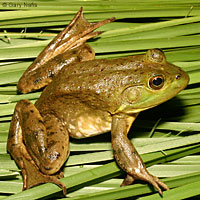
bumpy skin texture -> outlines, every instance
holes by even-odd
[[[58,179],[64,176],[60,169],[69,155],[69,136],[76,138],[81,138],[88,137],[107,132],[111,130],[112,138],[112,145],[115,157],[119,165],[128,174],[122,185],[128,185],[133,183],[135,179],[139,179],[149,182],[157,188],[160,194],[162,194],[161,187],[167,190],[170,189],[156,177],[148,173],[143,162],[133,145],[127,137],[128,131],[139,112],[155,106],[173,97],[179,92],[186,87],[189,80],[188,75],[178,67],[167,62],[165,56],[162,51],[155,49],[149,50],[146,54],[110,60],[102,59],[98,60],[94,60],[94,52],[89,46],[85,44],[86,40],[101,33],[99,32],[91,32],[95,29],[114,20],[114,18],[108,19],[94,24],[86,21],[82,14],[82,10],[80,10],[70,24],[60,33],[55,38],[39,55],[26,71],[19,81],[18,88],[22,93],[30,92],[38,89],[47,86],[38,100],[34,105],[27,100],[20,101],[16,106],[10,128],[7,147],[9,151],[21,169],[24,179],[24,189],[46,182],[52,182],[58,185],[63,189],[63,193],[66,194],[66,187]]]

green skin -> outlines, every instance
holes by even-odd
[[[34,105],[28,100],[21,100],[16,106],[14,114],[11,123],[7,146],[8,150],[19,166],[21,168],[24,180],[24,185],[23,190],[42,183],[52,182],[58,185],[63,189],[63,193],[66,194],[66,188],[58,179],[64,176],[60,169],[69,155],[69,137],[80,138],[89,137],[111,131],[113,151],[119,166],[128,174],[121,185],[128,185],[133,183],[137,179],[147,181],[156,187],[160,194],[162,194],[161,188],[168,190],[169,188],[156,177],[148,173],[142,160],[133,145],[127,137],[129,129],[139,113],[144,110],[148,109],[168,100],[173,97],[187,86],[189,79],[188,75],[178,67],[167,62],[165,56],[162,51],[155,49],[150,50],[144,55],[140,55],[110,60],[103,59],[99,60],[94,60],[94,52],[89,46],[85,44],[86,40],[101,33],[92,31],[101,26],[114,20],[113,18],[93,24],[86,21],[82,14],[82,10],[80,10],[70,24],[59,34],[54,39],[40,54],[23,75],[19,81],[18,86],[18,90],[23,93],[27,93],[47,86],[40,97]]]

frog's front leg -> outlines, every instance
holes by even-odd
[[[112,127],[111,131],[112,135],[112,144],[114,152],[115,157],[120,167],[127,173],[127,177],[123,180],[122,186],[132,184],[136,179],[146,181],[150,183],[155,187],[156,187],[160,194],[162,194],[162,191],[160,187],[164,188],[165,190],[169,190],[168,186],[166,185],[162,182],[156,177],[150,174],[149,173],[146,168],[141,158],[133,145],[127,136],[130,127],[132,123],[135,119],[137,115],[133,116],[119,115],[114,115],[112,119]]]
[[[24,190],[39,184],[51,182],[56,184],[62,188],[64,194],[66,194],[66,188],[64,184],[60,182],[59,178],[63,177],[63,174],[59,171],[69,154],[69,136],[65,128],[63,127],[61,122],[53,115],[43,118],[39,112],[33,104],[27,100],[21,100],[16,106],[14,114],[11,123],[8,139],[7,148],[10,153],[18,165],[21,169],[24,181],[24,184],[23,188]]]

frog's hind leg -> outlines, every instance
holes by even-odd
[[[94,51],[84,44],[89,39],[101,34],[101,31],[92,32],[96,29],[114,20],[114,18],[107,19],[96,23],[91,23],[86,20],[83,15],[82,8],[81,8],[76,15],[69,25],[54,38],[45,48],[28,68],[20,79],[17,86],[19,91],[23,93],[27,93],[32,91],[37,90],[45,86],[52,81],[52,75],[54,76],[61,70],[64,65],[82,61],[94,58]],[[91,53],[87,52],[87,56],[84,55],[87,50],[91,51]],[[84,59],[81,58],[84,57]]]
[[[92,32],[96,29],[102,26],[115,20],[115,18],[110,18],[99,22],[93,23],[88,22],[84,17],[82,8],[81,8],[67,27],[56,36],[49,44],[40,54],[34,62],[37,63],[41,64],[46,63],[48,59],[49,60],[57,55],[75,48],[82,45],[83,44],[89,39],[94,37],[102,33],[101,31]]]
[[[46,134],[46,129],[42,121],[43,120],[38,111],[32,103],[27,100],[21,100],[16,106],[14,114],[11,122],[8,139],[7,149],[10,153],[20,168],[22,172],[24,183],[23,190],[27,189],[39,184],[44,183],[51,182],[56,184],[62,188],[64,194],[66,194],[66,187],[58,178],[64,177],[63,176],[59,169],[52,174],[48,174],[41,171],[36,160],[34,160],[34,156],[31,155],[30,152],[40,159],[40,157],[46,155],[45,152],[47,147],[47,143],[45,142],[47,138]],[[68,143],[69,142],[68,138],[64,143]],[[65,155],[68,155],[68,151],[67,149]],[[64,163],[62,162],[58,165],[60,166]],[[32,152],[32,150],[33,149],[36,151]]]

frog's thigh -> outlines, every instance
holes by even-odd
[[[51,174],[57,172],[62,166],[66,160],[69,155],[69,134],[66,128],[63,126],[61,121],[52,114],[48,114],[43,117],[44,123],[46,130],[45,136],[46,138],[45,142],[46,142],[45,146],[44,155],[42,152],[41,156],[36,158],[39,166],[41,170],[42,171],[47,174]]]

